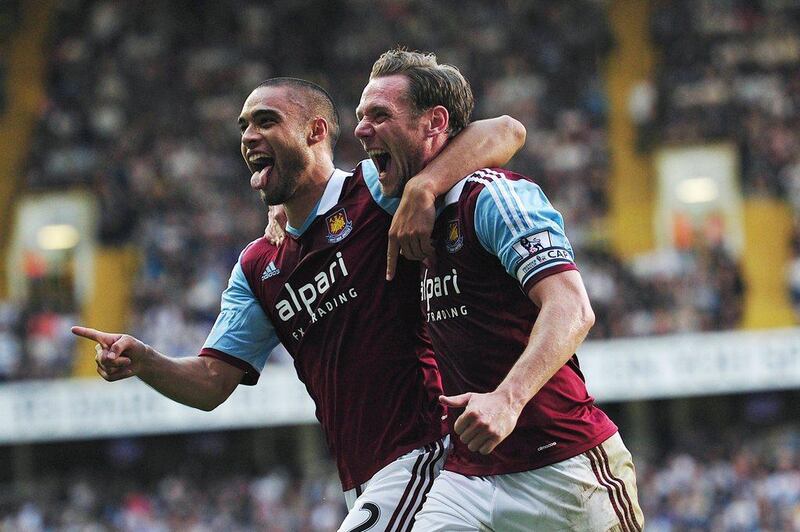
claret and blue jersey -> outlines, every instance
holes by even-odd
[[[443,412],[436,402],[442,386],[416,296],[420,265],[400,260],[395,280],[385,282],[385,254],[391,217],[400,201],[381,196],[375,166],[366,160],[352,173],[335,170],[318,204],[301,228],[287,227],[288,236],[279,247],[262,238],[251,243],[241,254],[222,298],[221,311],[200,355],[217,357],[245,370],[244,384],[255,384],[270,352],[280,341],[293,357],[295,367],[316,405],[317,414],[336,462],[345,491],[366,482],[376,471],[402,454],[439,439],[445,431],[441,419]]]
[[[452,395],[468,392],[491,392],[501,382],[527,345],[538,310],[527,294],[532,286],[547,276],[576,269],[572,248],[565,234],[562,218],[535,183],[527,177],[500,169],[484,169],[465,178],[448,193],[434,228],[436,255],[425,262],[419,292],[422,308],[435,349],[446,393]],[[577,359],[574,355],[550,380],[524,409],[513,433],[490,454],[485,456],[469,451],[457,437],[445,468],[468,475],[492,475],[531,470],[575,456],[599,444],[618,429],[597,406],[586,390]],[[460,412],[456,411],[449,416],[452,423]]]

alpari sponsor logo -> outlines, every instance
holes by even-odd
[[[431,300],[439,297],[451,295],[449,293],[461,294],[458,284],[458,274],[455,268],[452,269],[450,274],[442,276],[428,277],[429,270],[426,268],[420,284],[421,294],[421,301],[426,303],[426,310],[430,310]]]
[[[462,305],[458,306],[454,306],[442,309],[426,312],[426,321],[430,323],[452,318],[468,315],[468,309],[466,305]]]
[[[334,261],[329,264],[327,268],[316,274],[312,281],[297,288],[288,283],[284,284],[288,297],[277,302],[276,307],[280,318],[284,321],[290,320],[298,313],[306,312],[314,323],[319,317],[358,296],[355,288],[350,288],[347,292],[343,292],[318,303],[322,296],[339,280],[349,275],[346,265],[341,252],[337,252]]]
[[[431,301],[435,299],[461,293],[458,283],[458,273],[454,267],[449,275],[429,277],[427,268],[423,275],[420,286],[421,292],[421,301],[425,303],[426,309],[426,321],[433,322],[460,316],[465,316],[469,313],[466,305],[454,306],[442,309],[431,310]]]

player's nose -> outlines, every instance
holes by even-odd
[[[242,134],[242,143],[249,148],[251,148],[260,140],[260,136],[256,130],[251,124],[246,127]]]
[[[375,132],[369,122],[363,119],[358,122],[355,128],[354,134],[358,138],[363,140],[371,136]]]

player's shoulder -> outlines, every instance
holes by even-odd
[[[474,187],[481,189],[494,183],[499,183],[506,182],[515,183],[519,182],[538,186],[531,177],[518,173],[508,169],[495,167],[496,168],[485,168],[472,173],[466,178],[469,182],[474,183]]]
[[[480,196],[495,196],[512,193],[512,189],[532,187],[538,189],[538,185],[530,177],[502,168],[483,168],[466,176],[452,187],[445,197],[444,205],[449,205],[459,202],[475,202]]]
[[[377,170],[374,170],[374,164],[369,159],[358,162],[356,166],[349,170],[336,170],[330,184],[335,186],[327,188],[336,189],[325,192],[336,192],[337,199],[341,199],[348,197],[352,194],[361,194],[370,188],[371,175],[374,173],[374,179],[377,180]]]
[[[277,246],[269,242],[269,240],[263,236],[254,240],[247,245],[240,254],[238,262],[244,271],[248,271],[248,266],[261,262],[266,256],[270,256],[275,254],[278,248]]]
[[[372,160],[370,159],[364,159],[356,164],[356,165],[349,173],[351,178],[359,181],[370,180],[373,176],[377,179],[378,172]]]
[[[371,203],[379,207],[390,215],[394,215],[400,203],[400,198],[384,195],[379,179],[379,173],[374,163],[371,159],[365,159],[358,164],[354,172],[355,178],[350,190],[357,190],[360,192],[368,191],[369,194],[362,197],[366,198],[369,197]]]

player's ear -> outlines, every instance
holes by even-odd
[[[327,121],[321,117],[316,117],[310,121],[310,127],[307,139],[309,146],[323,141],[328,137],[329,129]]]
[[[428,132],[431,137],[447,132],[449,128],[449,112],[444,106],[438,105],[432,108],[428,111],[429,115],[429,128]]]

